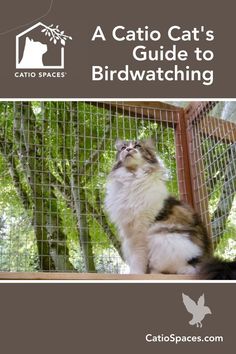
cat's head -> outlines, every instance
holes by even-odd
[[[47,45],[37,41],[33,41],[35,40],[28,38],[30,37],[26,37],[25,46],[28,49],[33,50],[37,52],[42,54],[46,53],[48,48]]]
[[[131,170],[135,170],[139,167],[141,167],[148,164],[152,165],[159,164],[156,156],[154,143],[151,139],[143,140],[127,141],[123,141],[118,138],[115,145],[117,152],[115,169],[116,168],[123,166]]]

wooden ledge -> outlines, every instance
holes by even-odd
[[[195,280],[200,279],[196,276],[169,274],[156,274],[140,275],[124,274],[120,274],[88,273],[57,273],[35,272],[29,273],[27,272],[23,273],[19,272],[0,272],[0,280],[61,280],[66,280],[70,281],[71,280],[75,281],[80,280],[84,281],[88,280],[89,281],[93,280],[100,281],[108,281],[117,280],[121,281],[144,280],[156,280],[160,281],[183,280]]]

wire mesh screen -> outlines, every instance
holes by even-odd
[[[183,199],[188,200],[188,188],[186,182],[184,137],[180,124],[180,109],[158,109],[150,105],[142,106],[133,104],[111,103],[63,102],[1,102],[0,107],[0,209],[0,271],[23,271],[100,272],[123,273],[128,271],[122,259],[119,238],[115,229],[110,223],[105,213],[103,204],[106,179],[115,158],[114,144],[117,137],[125,139],[155,138],[157,150],[167,169],[169,190]]]
[[[206,225],[220,256],[233,259],[236,255],[236,160],[236,102],[203,102],[199,104],[189,112],[188,127],[188,132],[190,148],[190,159],[192,174],[192,183],[196,210],[199,212]]]

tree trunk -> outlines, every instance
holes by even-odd
[[[61,227],[62,221],[58,208],[55,194],[51,191],[50,201],[49,199],[50,207],[50,211],[47,215],[47,232],[50,239],[50,251],[57,271],[75,271],[74,267],[69,259],[69,251],[67,245],[66,236],[63,231]]]
[[[22,103],[24,104],[15,103],[15,110],[14,133],[18,146],[18,150],[19,159],[24,169],[30,185],[32,193],[32,197],[34,208],[32,225],[33,224],[37,241],[40,270],[58,270],[62,271],[62,262],[68,270],[75,270],[69,259],[69,252],[66,243],[66,236],[61,229],[61,219],[58,215],[58,209],[54,206],[54,210],[51,209],[51,202],[53,199],[56,204],[56,199],[51,186],[49,177],[50,175],[46,161],[46,155],[44,152],[44,145],[42,135],[36,126],[36,119],[32,111],[30,103]],[[60,245],[55,246],[60,238]],[[60,236],[58,239],[58,233]]]
[[[92,246],[90,233],[89,232],[89,227],[87,219],[87,214],[85,196],[83,185],[80,183],[76,184],[75,179],[76,177],[72,174],[71,181],[71,185],[73,201],[77,218],[79,233],[80,245],[83,253],[85,268],[86,272],[96,272],[96,270]]]

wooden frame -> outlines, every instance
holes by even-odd
[[[182,111],[182,109],[177,107],[160,102],[86,102],[95,106],[98,107],[113,111],[115,114],[117,113],[129,116],[130,117],[138,117],[152,119],[163,123],[167,125],[171,125],[172,126],[178,123],[178,119],[176,115],[173,115],[173,111],[177,113]],[[165,112],[165,118],[163,113],[163,111]]]
[[[236,143],[236,124],[232,122],[227,121],[213,117],[207,117],[201,118],[200,127],[204,135],[212,139],[220,140],[221,141],[228,144],[232,143],[232,144]]]
[[[184,110],[181,110],[180,113],[178,123],[175,128],[176,150],[177,173],[178,177],[178,184],[180,196],[180,199],[184,201],[193,207],[194,207],[194,201],[192,183],[191,178],[190,163],[190,159],[186,131],[187,127],[186,118],[187,118]]]
[[[198,130],[200,130],[202,135],[211,139],[215,139],[224,143],[232,144],[236,143],[236,124],[232,122],[227,121],[214,117],[208,115],[209,111],[218,103],[214,101],[206,101],[204,102],[191,102],[185,111],[186,117],[186,127],[189,155],[193,162],[190,165],[192,187],[193,203],[194,208],[201,216],[203,221],[207,227],[208,235],[212,235],[210,214],[209,213],[208,196],[207,185],[205,178],[204,170],[205,168],[204,163],[201,157],[201,144],[200,137],[194,133],[196,121],[198,124]]]
[[[143,275],[125,274],[114,274],[92,273],[76,273],[38,272],[31,273],[29,272],[22,273],[14,272],[0,272],[0,280],[46,280],[53,280],[82,281],[111,281],[115,280],[122,281],[133,281],[146,280],[156,281],[187,280],[196,280],[200,278],[196,276],[185,275],[169,274],[148,274]]]
[[[201,150],[199,137],[196,137],[192,128],[192,127],[188,126],[187,131],[187,135],[189,154],[191,158],[195,161],[190,165],[191,177],[191,181],[193,200],[193,204],[194,208],[199,215],[201,215],[203,221],[207,228],[208,233],[209,237],[212,233],[211,230],[210,215],[209,213],[207,186],[205,179],[204,170],[204,163],[201,157]]]
[[[220,140],[226,143],[236,143],[236,124],[213,117],[205,116],[217,102],[191,102],[186,109],[181,108],[170,105],[163,102],[129,102],[86,102],[99,107],[103,107],[116,113],[127,115],[131,117],[140,117],[153,120],[174,128],[175,134],[177,170],[180,198],[189,204],[193,206],[198,213],[205,216],[205,222],[207,226],[209,235],[211,235],[210,216],[208,210],[208,203],[206,187],[203,162],[201,158],[200,141],[194,134],[194,125],[197,119],[199,126],[203,134],[210,138]],[[121,274],[83,273],[60,273],[42,272],[28,273],[0,272],[0,280],[42,280],[95,281],[130,281],[149,280],[153,281],[188,280],[196,280],[200,277],[193,276],[170,274],[153,274],[143,275]],[[197,179],[201,178],[201,186],[197,185]],[[192,156],[194,159],[194,163],[190,163]]]

